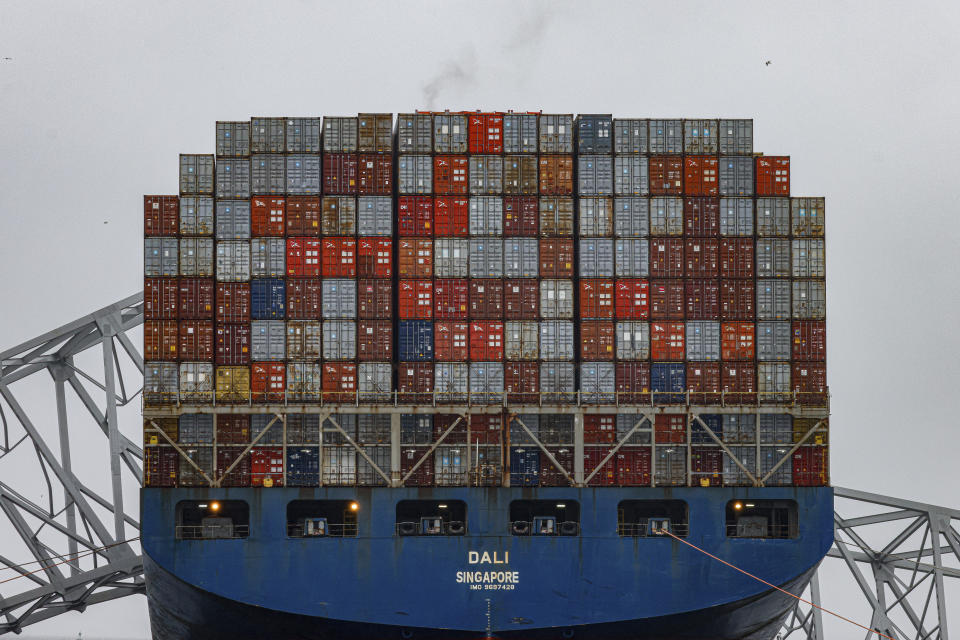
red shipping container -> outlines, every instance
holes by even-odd
[[[286,370],[285,362],[254,362],[251,366],[251,382],[252,400],[256,403],[283,403],[286,386],[285,382]]]
[[[144,483],[146,487],[176,487],[178,478],[179,454],[172,446],[151,446],[144,448]]]
[[[468,281],[464,279],[435,279],[434,284],[434,317],[438,320],[468,320]]]
[[[718,320],[720,316],[720,288],[718,280],[710,279],[685,280],[685,318],[689,320]]]
[[[520,404],[539,404],[539,384],[540,364],[536,362],[517,362],[511,361],[504,364],[504,391],[506,395],[507,402],[515,405]]]
[[[717,405],[721,403],[721,366],[719,362],[688,362],[686,369],[686,379],[687,389],[690,393],[689,398],[690,404],[699,405]]]
[[[649,290],[650,296],[650,318],[656,320],[679,320],[684,318],[685,300],[684,280],[676,279],[669,280],[654,280],[650,282]]]
[[[284,236],[286,232],[285,214],[286,210],[286,201],[284,197],[254,196],[251,200],[251,236],[256,237]]]
[[[356,278],[356,239],[347,237],[322,238],[321,245],[321,275],[325,278]]]
[[[637,279],[620,279],[615,282],[615,314],[617,319],[648,319],[650,314],[649,281]]]
[[[179,322],[179,359],[183,361],[212,361],[214,357],[214,339],[213,322],[208,320],[188,320]]]
[[[455,362],[466,362],[469,358],[469,324],[465,322],[445,321],[434,322],[434,357],[436,361]]]
[[[217,475],[223,479],[219,482],[221,487],[249,487],[251,480],[251,456],[247,454],[240,457],[246,447],[217,447]],[[231,469],[229,473],[224,474],[229,469]],[[234,465],[239,456],[239,461]]]
[[[790,196],[790,156],[761,156],[756,158],[756,196]]]
[[[650,486],[652,481],[651,448],[646,446],[625,446],[618,450],[616,460],[618,481],[621,486]]]
[[[495,414],[471,414],[469,417],[469,443],[473,445],[499,445],[501,441],[501,435],[503,427],[503,417],[501,413]]]
[[[172,321],[145,321],[144,326],[144,360],[177,361],[178,329],[178,321]]]
[[[476,112],[468,115],[468,149],[470,154],[499,154],[503,152],[503,113],[484,113]]]
[[[754,240],[750,238],[725,238],[720,241],[719,262],[719,270],[721,278],[754,278],[755,248]]]
[[[616,414],[586,414],[583,416],[584,434],[584,442],[588,444],[614,443],[617,441],[616,426]]]
[[[250,432],[250,428],[251,420],[249,415],[241,415],[219,414],[216,421],[216,436],[218,444],[247,444],[251,441]]]
[[[826,360],[826,332],[825,321],[793,321],[792,326],[793,339],[792,356],[794,360],[813,362],[821,362]]]
[[[287,308],[287,315],[290,320],[317,320],[321,318],[322,302],[322,285],[320,279],[291,279],[286,282]]]
[[[580,318],[585,319],[609,319],[614,317],[614,280],[580,280]]]
[[[757,404],[756,385],[756,369],[754,363],[724,363],[721,368],[721,382],[724,394],[724,404],[729,405],[753,405]]]
[[[701,486],[720,486],[722,482],[723,462],[723,452],[721,448],[694,447],[691,451],[691,467],[693,484]]]
[[[433,430],[433,439],[438,440],[452,427],[453,427],[443,440],[443,444],[466,444],[467,440],[467,426],[466,419],[459,415],[441,414],[434,415]]]
[[[401,477],[406,479],[403,485],[409,487],[420,486],[433,486],[435,482],[434,465],[434,456],[429,447],[406,447],[401,450]]]
[[[796,402],[801,405],[812,406],[826,406],[827,400],[827,379],[826,364],[822,362],[808,362],[798,363],[794,362],[792,366],[791,375],[791,383],[796,396]]]
[[[617,362],[615,366],[615,378],[617,401],[619,405],[650,404],[651,371],[649,362]]]
[[[241,323],[250,321],[251,291],[249,283],[224,283],[218,282],[216,286],[216,319],[218,323]]]
[[[718,239],[704,238],[686,239],[685,248],[686,278],[714,278],[718,276],[719,243]]]
[[[651,360],[666,361],[682,361],[685,357],[685,322],[650,322]]]
[[[535,279],[512,279],[504,281],[504,317],[508,320],[535,320],[539,318],[539,282]]]
[[[435,235],[439,237],[467,237],[469,232],[469,201],[467,197],[451,196],[437,196],[434,201],[433,208]]]
[[[650,156],[649,161],[649,183],[651,195],[683,195],[683,160],[681,156]]]
[[[792,477],[794,486],[825,486],[829,482],[827,447],[810,445],[800,447],[794,452],[792,460]]]
[[[718,159],[713,156],[685,156],[684,161],[684,193],[689,196],[718,196]]]
[[[585,361],[610,361],[614,359],[615,347],[615,338],[614,323],[610,321],[582,321],[580,325],[580,358]]]
[[[393,324],[391,320],[360,320],[357,324],[357,357],[358,361],[383,362],[388,362],[392,360],[393,330]]]
[[[434,193],[444,195],[466,195],[468,191],[468,156],[454,155],[439,155],[434,157],[434,168],[433,173]]]
[[[353,363],[342,362],[338,363],[331,362],[323,364],[322,373],[322,401],[326,403],[355,403],[357,394],[357,365]]]
[[[251,330],[249,324],[217,324],[216,329],[216,364],[224,366],[241,366],[250,364],[250,350]]]
[[[503,302],[504,288],[503,281],[498,279],[469,279],[469,291],[470,319],[503,319]]]
[[[470,323],[470,360],[475,361],[489,362],[503,360],[504,326],[502,322],[480,321]]]
[[[509,196],[504,198],[503,203],[504,218],[503,223],[503,236],[531,236],[535,237],[539,235],[539,209],[537,197],[517,196]]]
[[[358,158],[357,154],[337,153],[328,153],[323,155],[323,193],[330,195],[353,195],[357,193],[358,168]]]
[[[429,280],[399,280],[398,285],[399,319],[433,319],[433,282]]]
[[[693,197],[685,197],[683,205],[684,227],[684,235],[691,237],[717,237],[719,232],[719,198]]]
[[[540,486],[570,486],[571,482],[567,478],[550,460],[542,450],[540,452]],[[573,447],[548,447],[549,451],[557,462],[567,473],[572,479],[574,472],[574,452]],[[528,445],[524,448],[533,448],[535,445]]]
[[[179,196],[171,196],[155,195],[153,196],[144,196],[144,236],[175,236],[179,234]]]
[[[397,368],[397,376],[398,402],[416,404],[432,404],[433,398],[435,368],[433,362],[399,362]]]
[[[601,467],[601,463],[606,458],[610,452],[609,448],[605,446],[589,446],[584,448],[584,478],[588,477],[593,472],[592,478],[587,482],[587,486],[616,486],[617,482],[616,470],[617,472],[616,455],[612,456]],[[593,473],[597,467],[601,468],[595,473]]]
[[[434,200],[428,196],[399,196],[398,201],[398,236],[433,236]]]
[[[751,322],[722,322],[721,327],[721,360],[726,361],[751,361],[755,359],[755,324]]]
[[[684,240],[680,238],[650,238],[650,277],[683,277],[685,272],[684,265]]]
[[[432,239],[416,238],[400,238],[398,245],[398,273],[401,278],[430,278],[433,274],[433,243]]]
[[[177,278],[144,278],[144,320],[172,320],[178,318],[178,298],[179,290]]]
[[[253,447],[250,451],[250,485],[256,487],[269,486],[278,487],[283,486],[284,480],[283,447]]]
[[[204,320],[213,318],[215,302],[215,284],[213,278],[183,278],[179,280],[179,285],[177,305],[179,309],[179,319],[184,320]]]
[[[391,238],[373,237],[362,237],[357,239],[357,274],[359,278],[392,278],[393,253],[393,242]]]
[[[574,252],[573,239],[559,238],[540,239],[539,248],[540,276],[544,278],[569,278],[573,277]]]
[[[292,278],[315,278],[321,275],[321,242],[318,238],[304,237],[291,237],[287,239],[286,258],[287,275]]]
[[[541,155],[538,160],[539,170],[539,191],[542,196],[556,196],[573,195],[573,155]]]
[[[391,319],[393,315],[393,291],[392,280],[360,280],[357,287],[358,293],[358,319]]]
[[[358,182],[357,191],[358,195],[392,195],[393,160],[391,154],[360,154],[358,158]]]
[[[293,236],[318,236],[320,231],[321,211],[321,200],[319,196],[287,196],[286,201],[286,234]]]
[[[656,414],[654,422],[655,440],[657,444],[678,443],[687,443],[687,431],[688,419],[686,414]]]
[[[743,279],[722,279],[720,285],[721,320],[751,320],[755,318],[755,285],[753,280]]]

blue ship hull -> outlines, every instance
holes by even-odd
[[[799,593],[831,545],[833,534],[833,504],[831,488],[496,488],[144,489],[142,527],[148,595],[154,639],[240,640],[269,638],[379,640],[390,638],[468,639],[491,637],[532,640],[570,638],[657,640],[770,640],[795,601],[670,538],[627,538],[616,535],[617,504],[623,499],[683,499],[689,506],[690,542],[794,593]],[[180,500],[243,499],[250,505],[250,538],[226,540],[175,540],[174,530],[175,507]],[[795,500],[798,506],[798,537],[791,539],[738,539],[725,536],[725,506],[731,499]],[[286,504],[296,499],[341,499],[359,502],[359,537],[299,539],[286,536]],[[464,500],[468,506],[468,535],[454,537],[395,537],[395,503],[402,499]],[[581,533],[573,537],[514,537],[508,533],[506,512],[513,499],[577,500],[580,504]],[[514,572],[512,584],[468,584],[457,579],[472,571]],[[497,565],[470,564],[471,550],[501,560]]]

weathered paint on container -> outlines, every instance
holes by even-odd
[[[397,291],[399,317],[403,319],[431,319],[433,315],[433,280],[399,280]]]
[[[791,308],[791,283],[787,280],[778,280],[763,279],[757,280],[756,289],[756,316],[758,320],[790,320]]]
[[[362,320],[357,323],[357,359],[362,362],[383,362],[392,360],[393,352],[393,323],[388,320]]]
[[[611,404],[615,402],[615,368],[613,362],[585,362],[580,365],[580,399],[583,404]]]
[[[735,197],[721,197],[720,202],[720,236],[754,236],[754,221],[753,200],[749,198]]]
[[[174,278],[144,278],[144,320],[175,320],[178,316],[178,293],[181,280]],[[187,282],[197,282],[193,279],[186,279]]]
[[[540,366],[538,362],[529,361],[515,362],[504,362],[504,390],[508,404],[530,404],[539,402],[540,394]],[[511,441],[516,442],[511,435]]]
[[[180,239],[179,254],[179,275],[183,277],[210,277],[214,275],[214,242],[212,238],[205,238],[189,237]]]
[[[681,322],[666,322],[652,321],[650,325],[650,341],[651,359],[655,361],[682,361],[685,357],[685,324]]]
[[[216,287],[216,310],[215,317],[218,323],[229,323],[234,322],[238,323],[249,322],[250,318],[251,295],[249,283],[227,283],[217,282]]]
[[[612,361],[614,356],[615,340],[614,322],[610,321],[589,320],[580,322],[580,359],[584,361]]]
[[[250,121],[216,121],[216,157],[246,157],[250,155],[250,141],[251,125]]]
[[[718,191],[721,196],[750,196],[754,194],[754,169],[753,158],[748,156],[724,156],[719,163],[719,184]]]
[[[184,196],[179,199],[179,231],[181,235],[202,236],[214,234],[214,198],[206,196]]]
[[[428,113],[409,113],[397,115],[397,149],[399,153],[432,153],[433,148],[432,129],[432,116]]]
[[[580,279],[579,311],[581,319],[612,319],[615,313],[614,296],[615,288],[613,280],[589,279]]]
[[[270,117],[252,117],[250,125],[250,149],[253,154],[263,153],[276,154],[281,154],[285,152],[285,140],[286,124],[284,118]]]
[[[650,119],[649,124],[649,153],[654,154],[680,154],[684,152],[683,123],[678,119],[667,120],[659,119]]]
[[[215,372],[216,381],[215,394],[216,402],[227,404],[247,404],[250,400],[250,368],[246,366],[217,366]]]
[[[758,236],[767,237],[775,236],[787,238],[790,234],[790,198],[762,197],[756,200],[756,231]]]
[[[383,362],[359,362],[357,369],[359,402],[386,403],[391,400],[392,392],[392,364]],[[370,416],[359,416],[362,418]]]
[[[323,361],[349,361],[357,358],[357,338],[356,334],[357,326],[353,320],[325,320],[323,323],[322,356]]]
[[[357,284],[357,313],[359,318],[366,319],[385,319],[393,317],[393,291],[392,280],[360,280]]]
[[[544,320],[539,323],[540,337],[540,359],[545,360],[566,361],[573,360],[575,356],[575,351],[573,342],[574,328],[572,321],[562,320]]]
[[[498,279],[469,279],[469,318],[474,319],[499,319],[503,317],[503,281]]]
[[[650,193],[654,195],[683,195],[683,157],[677,156],[658,155],[649,157],[649,171]]]
[[[510,195],[526,195],[535,196],[538,192],[538,163],[536,157],[525,155],[510,155],[503,158],[503,193]]]
[[[286,357],[291,360],[317,360],[321,357],[322,349],[322,324],[318,321],[291,321],[286,322]]]
[[[504,317],[509,320],[530,320],[539,318],[539,282],[534,279],[515,279],[504,281]]]
[[[251,167],[249,158],[233,158],[229,159],[220,159],[217,163],[215,174],[215,194],[217,198],[249,198],[251,193],[251,176],[250,171]]]
[[[650,356],[650,335],[649,324],[644,321],[618,321],[615,328],[616,336],[616,360],[648,360]]]
[[[613,157],[608,155],[578,155],[578,194],[582,196],[608,196],[613,194]]]
[[[549,198],[540,198],[539,204],[540,218],[540,231],[542,236],[572,236],[574,223],[573,204],[572,198],[553,197]]]
[[[390,154],[393,150],[393,113],[360,113],[358,117],[358,137],[357,150],[362,153]]]
[[[180,402],[186,404],[199,404],[212,403],[214,399],[214,368],[211,362],[184,362],[179,364],[179,394]],[[212,439],[212,416],[204,416],[210,420],[210,435]]]
[[[720,323],[713,321],[686,321],[686,356],[689,361],[719,361],[721,356],[720,339]]]
[[[789,278],[791,274],[791,249],[790,240],[776,238],[774,239],[760,239],[756,241],[757,278]]]
[[[539,194],[545,196],[573,196],[574,188],[573,180],[574,162],[572,155],[542,155],[538,157],[539,179]]]
[[[683,277],[685,272],[684,257],[684,240],[680,238],[655,238],[651,241],[649,273],[653,277]]]
[[[721,327],[721,358],[724,362],[735,361],[753,361],[756,357],[756,325],[752,322],[738,321],[740,322],[722,322]]]
[[[649,124],[647,119],[613,119],[614,137],[614,154],[644,154],[649,153]]]
[[[278,154],[260,154],[251,156],[251,194],[282,194],[286,192],[286,156]]]
[[[539,356],[539,327],[537,322],[529,321],[508,321],[504,323],[505,345],[504,355],[506,360],[537,360]]]
[[[320,118],[286,118],[285,125],[285,153],[304,153],[319,154],[321,150],[321,123]]]
[[[337,236],[354,235],[356,231],[357,221],[357,212],[356,199],[351,196],[324,196],[321,201],[321,234]]]
[[[256,278],[283,278],[287,273],[286,265],[287,245],[285,238],[258,238],[252,240],[250,244],[251,250],[251,277]]]
[[[437,404],[453,404],[466,402],[468,395],[468,364],[461,362],[436,362],[434,374]]]
[[[318,236],[320,228],[321,206],[320,198],[312,196],[291,196],[286,198],[286,234],[292,236]]]
[[[498,195],[504,192],[504,162],[502,157],[490,155],[476,155],[469,158],[468,186],[470,195]]]
[[[753,121],[749,119],[721,119],[718,124],[719,134],[719,152],[723,155],[749,155],[753,153]]]
[[[321,191],[321,155],[309,154],[287,154],[286,159],[286,193],[292,195],[318,195]],[[332,193],[338,193],[334,187],[326,191]],[[355,193],[355,189],[351,189],[345,193]],[[324,173],[324,179],[329,174]],[[324,164],[324,172],[326,169],[326,164]],[[344,186],[341,182],[338,186]]]
[[[564,279],[545,279],[540,281],[540,308],[541,316],[546,319],[572,318],[574,301],[572,280]]]
[[[214,156],[210,154],[180,154],[179,167],[180,167],[179,186],[180,195],[214,195]]]
[[[649,202],[650,232],[653,236],[679,236],[684,233],[683,200],[677,197],[652,197]]]
[[[354,117],[334,117],[324,116],[323,121],[323,130],[322,141],[323,153],[356,153],[358,149],[358,119]]]
[[[289,402],[319,402],[322,390],[322,366],[317,362],[288,362],[286,376],[287,385],[286,397]],[[293,416],[288,416],[288,421],[295,416]],[[288,439],[290,433],[288,423]]]
[[[825,306],[825,284],[823,280],[808,280],[792,280],[792,318],[796,320],[824,320],[826,315]]]
[[[792,260],[791,274],[793,278],[825,278],[825,252],[824,239],[805,239],[793,239],[791,248]]]
[[[322,281],[322,318],[327,319],[351,319],[357,316],[357,281],[348,279],[330,279]]]
[[[459,113],[435,112],[433,116],[433,129],[434,153],[449,153],[466,154],[468,149],[468,137],[467,116]]]
[[[718,121],[709,119],[689,119],[683,121],[684,131],[684,154],[717,154],[719,149]]]
[[[541,114],[539,118],[539,153],[544,154],[568,154],[573,153],[573,114]]]
[[[791,198],[791,223],[794,237],[824,237],[824,222],[825,202],[824,198]]]
[[[470,402],[477,404],[502,404],[504,387],[504,366],[502,362],[471,362],[469,368],[469,384]]]
[[[685,302],[684,317],[689,320],[720,320],[720,290],[719,281],[714,279],[687,279],[684,286]]]
[[[655,320],[680,320],[684,318],[685,304],[685,297],[684,282],[680,279],[663,279],[661,280],[651,280],[650,285],[650,317]]]
[[[547,405],[568,404],[576,401],[575,364],[571,362],[555,362],[541,362],[540,369],[540,378],[541,402]]]
[[[530,113],[505,113],[503,117],[503,149],[504,153],[536,154],[538,150],[538,114]]]

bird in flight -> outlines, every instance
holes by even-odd
[[[765,66],[769,66],[773,63],[772,62],[771,60],[767,60],[765,63]]]

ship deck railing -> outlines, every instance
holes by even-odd
[[[356,537],[358,534],[358,525],[355,523],[331,524],[327,523],[325,533],[314,532],[316,533],[305,533],[303,524],[287,524],[288,537],[295,538],[336,537]]]
[[[617,529],[618,535],[622,537],[664,537],[662,533],[658,533],[656,529],[650,529],[647,523],[619,523]],[[689,532],[689,525],[686,523],[679,523],[671,522],[668,530],[675,535],[682,537],[686,537]]]
[[[532,537],[545,536],[556,536],[567,537],[580,535],[580,527],[579,522],[573,521],[556,521],[554,528],[549,531],[536,531],[534,528],[534,522],[526,520],[516,520],[508,523],[508,532],[514,536],[528,536]]]
[[[420,522],[408,521],[396,522],[395,529],[396,535],[402,537],[428,537],[451,536],[462,536],[467,534],[466,523],[462,521],[444,521],[441,525],[439,529],[432,529],[428,532],[422,531]]]
[[[786,524],[781,525],[777,524],[768,524],[765,529],[765,533],[762,534],[754,529],[749,530],[745,530],[736,524],[726,524],[726,535],[730,538],[744,538],[781,539],[788,539],[796,537],[797,533],[796,527]]]
[[[249,535],[249,525],[225,525],[177,525],[175,529],[175,535],[177,539],[184,540],[229,539],[236,539],[247,538]]]

